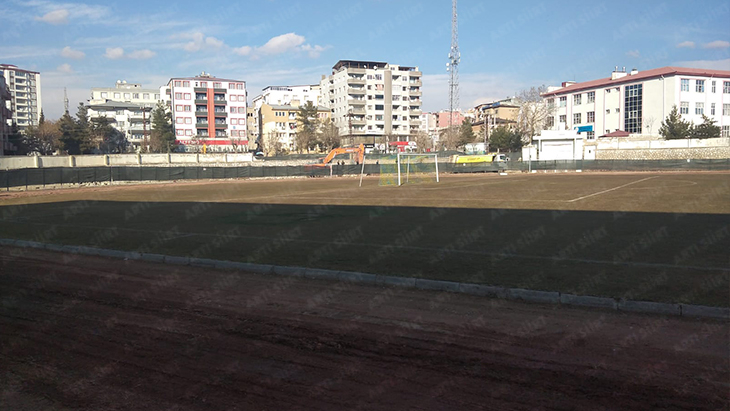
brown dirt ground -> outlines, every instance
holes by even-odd
[[[18,410],[73,409],[93,410],[352,409],[563,409],[618,410],[679,409],[708,410],[729,409],[730,379],[729,328],[727,322],[630,314],[515,303],[461,295],[355,285],[188,267],[180,267],[10,248],[0,249],[0,392],[0,408]]]

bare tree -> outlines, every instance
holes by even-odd
[[[342,140],[338,128],[330,119],[326,119],[320,123],[320,130],[319,128],[320,137],[319,139],[322,144],[323,148],[327,151],[341,146]]]
[[[263,142],[263,150],[267,156],[278,155],[283,154],[285,150],[283,145],[280,140],[277,133],[274,131],[269,131],[264,135]]]
[[[433,149],[433,142],[428,134],[424,131],[417,131],[412,134],[412,140],[416,142],[418,152],[426,152]]]
[[[647,134],[651,135],[652,133],[654,124],[656,120],[655,117],[651,116],[644,116],[643,119],[644,128],[647,132]]]
[[[538,87],[531,87],[530,89],[519,92],[516,98],[520,106],[520,110],[518,114],[517,123],[518,132],[521,134],[525,142],[532,144],[533,137],[540,131],[544,129],[547,122],[548,117],[553,114],[555,109],[553,105],[545,104],[542,94],[547,93],[547,87],[543,85]]]

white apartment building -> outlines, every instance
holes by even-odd
[[[269,86],[263,89],[261,94],[255,97],[251,104],[258,110],[262,104],[275,105],[288,105],[295,106],[304,105],[310,100],[314,106],[321,105],[320,96],[320,85],[298,85],[296,86]]]
[[[15,148],[10,146],[9,137],[11,130],[12,122],[11,99],[11,95],[2,72],[0,72],[0,156],[3,156],[7,152],[16,150]]]
[[[21,69],[16,66],[8,64],[0,64],[0,68],[11,95],[11,102],[12,120],[18,127],[20,131],[24,130],[31,125],[37,126],[42,108],[41,89],[41,76],[39,72]]]
[[[139,84],[118,80],[113,88],[91,88],[91,99],[86,103],[89,120],[101,116],[111,119],[111,125],[124,134],[135,152],[149,145],[149,137],[151,129],[151,112],[160,100],[161,95],[159,89],[145,89]]]
[[[408,141],[411,135],[420,129],[421,122],[422,74],[417,67],[400,66],[382,62],[341,60],[333,67],[331,76],[323,76],[321,81],[322,105],[329,107],[332,111],[332,117],[343,138],[343,145],[353,145],[361,143],[382,143],[396,141]]]
[[[730,71],[712,70],[675,67],[664,67],[641,72],[634,69],[628,72],[617,67],[611,77],[579,83],[567,82],[560,87],[551,88],[543,95],[548,105],[554,107],[554,113],[548,119],[547,130],[576,130],[588,141],[609,133],[619,131],[650,136],[657,136],[661,125],[675,105],[680,111],[682,118],[696,124],[703,123],[702,114],[712,119],[721,127],[723,137],[730,136]]]
[[[247,124],[247,97],[245,81],[217,78],[204,72],[195,77],[173,78],[167,83],[163,97],[168,103],[171,109],[177,144],[186,152],[226,152],[239,151],[248,147]]]

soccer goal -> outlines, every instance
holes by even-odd
[[[437,154],[424,154],[398,153],[396,159],[397,183],[399,186],[412,183],[439,182],[439,175]]]

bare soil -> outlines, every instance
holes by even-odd
[[[4,247],[0,253],[0,408],[16,410],[74,409],[89,410],[167,410],[432,409],[619,410],[678,409],[707,410],[727,409],[730,390],[730,332],[727,322],[642,315],[524,304],[453,294],[347,284],[189,267],[179,267]]]

